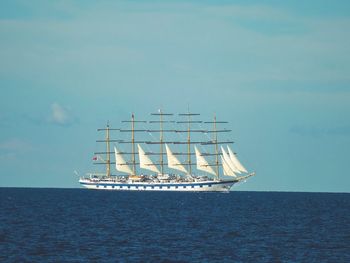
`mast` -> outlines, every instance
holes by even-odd
[[[185,121],[180,121],[176,123],[186,123],[188,124],[186,132],[187,132],[187,142],[186,140],[187,147],[187,163],[188,169],[190,176],[192,173],[192,167],[191,154],[192,156],[191,149],[191,144],[192,144],[195,142],[191,142],[191,132],[205,132],[202,130],[191,130],[191,123],[202,123],[202,121],[192,121],[191,117],[194,116],[198,116],[201,114],[191,113],[188,110],[188,113],[183,114],[179,114],[179,116],[187,116],[189,120]],[[178,132],[185,132],[183,131],[175,131]]]
[[[147,153],[150,154],[159,155],[159,164],[157,165],[160,165],[160,174],[163,175],[164,173],[164,155],[165,153],[164,148],[164,144],[168,142],[164,142],[164,132],[175,132],[175,130],[164,130],[164,123],[174,122],[175,121],[170,121],[164,120],[163,116],[171,116],[174,114],[168,113],[162,113],[164,112],[160,109],[159,108],[158,113],[151,113],[151,115],[155,116],[159,116],[159,121],[149,121],[149,123],[159,123],[160,125],[160,129],[158,130],[146,130],[149,132],[159,132],[159,142],[147,142],[145,143],[152,144],[160,144],[160,152],[158,153]]]
[[[215,158],[216,172],[216,176],[219,181],[219,166],[218,149],[218,144],[217,135],[216,118],[216,114],[214,114],[213,129],[214,133],[213,131],[213,140],[215,144]]]
[[[131,136],[132,152],[132,165],[133,175],[136,175],[136,165],[135,148],[135,137],[134,132],[135,134],[134,129],[135,131],[134,126],[135,125],[134,122],[135,122],[134,118],[134,114],[132,112],[132,119]]]
[[[110,137],[109,122],[107,122],[106,133],[106,146],[107,154],[106,158],[107,156],[106,165],[106,176],[109,177],[111,176],[110,161]]]
[[[161,175],[165,174],[164,173],[164,168],[163,151],[163,117],[161,109],[159,110],[160,118],[160,159]]]
[[[190,176],[192,173],[191,156],[191,146],[190,148],[191,144],[190,129],[191,125],[190,127],[191,116],[189,114],[188,117],[188,127],[187,142],[188,142],[187,146],[188,150],[187,148],[188,153],[187,155],[188,169]]]
[[[106,167],[106,175],[107,177],[111,177],[111,169],[110,165],[115,163],[116,162],[111,162],[110,154],[115,152],[111,152],[110,149],[110,143],[113,142],[120,142],[120,140],[118,140],[110,139],[110,131],[118,131],[121,129],[117,129],[111,128],[110,129],[109,122],[108,120],[106,127],[106,128],[97,129],[97,131],[106,131],[106,135],[104,140],[98,140],[95,142],[101,142],[106,143],[106,151],[100,152],[94,152],[95,155],[102,155],[100,154],[106,155],[105,160],[99,156],[100,161],[96,162],[94,162],[94,164],[98,164],[105,165]]]
[[[135,123],[146,123],[146,121],[135,120],[134,112],[133,114],[132,112],[131,120],[123,121],[121,122],[124,123],[131,123],[131,129],[120,129],[120,132],[131,132],[131,139],[130,141],[122,140],[117,143],[123,144],[127,144],[131,143],[131,152],[122,152],[118,154],[130,154],[131,156],[131,162],[126,164],[131,164],[132,166],[132,175],[135,176],[136,176],[136,165],[140,163],[136,162],[136,153],[135,144],[138,143],[144,143],[144,141],[136,141],[135,138],[135,132],[144,132],[147,130],[141,129],[135,129]]]
[[[219,155],[221,155],[219,152],[219,144],[230,144],[234,142],[232,141],[218,141],[218,132],[230,132],[231,130],[224,129],[218,130],[217,128],[217,124],[220,123],[228,123],[225,121],[217,121],[216,117],[215,113],[214,116],[213,121],[203,122],[209,124],[213,124],[213,130],[209,130],[205,132],[208,133],[213,133],[212,140],[208,142],[204,143],[201,144],[204,145],[213,145],[215,153],[211,154],[212,153],[202,154],[205,155],[209,156],[211,155],[215,155],[215,162],[210,166],[215,166],[215,175],[217,180],[219,180],[220,175],[219,170],[220,165],[219,160]]]

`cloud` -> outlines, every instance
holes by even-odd
[[[18,138],[12,138],[7,140],[0,142],[0,160],[12,160],[16,159],[17,156],[22,154],[26,154],[26,153],[34,150],[34,147],[28,142]]]
[[[328,90],[336,89],[339,84],[343,90],[349,84],[349,36],[346,32],[350,24],[349,18],[335,17],[323,18],[297,14],[291,10],[262,5],[224,5],[174,3],[168,4],[155,3],[151,5],[126,2],[116,4],[99,2],[99,4],[84,4],[84,8],[68,5],[57,6],[50,4],[38,7],[41,15],[51,14],[51,19],[42,20],[36,12],[31,20],[15,19],[0,20],[0,34],[3,40],[0,44],[0,55],[3,59],[0,63],[0,74],[16,77],[42,79],[34,74],[39,72],[47,77],[47,82],[61,78],[64,82],[67,78],[70,84],[76,77],[80,82],[89,79],[83,89],[106,81],[105,89],[114,81],[130,83],[132,78],[137,73],[140,77],[133,82],[151,83],[157,78],[158,83],[165,82],[170,78],[181,80],[185,78],[204,79],[205,84],[211,80],[220,81],[219,86],[229,85],[239,87],[269,87],[273,84],[281,90],[290,83],[303,83],[307,82],[308,86],[318,87],[323,83],[328,83]],[[68,13],[71,19],[57,19],[55,13]],[[61,85],[70,90],[69,85]]]
[[[44,108],[39,108],[39,110],[30,112],[30,111],[18,113],[14,112],[6,112],[0,113],[0,127],[15,128],[19,121],[27,125],[29,124],[37,126],[56,125],[65,126],[69,126],[77,122],[78,122],[78,118],[74,115],[70,107],[63,106],[60,104],[55,102],[50,105],[49,113],[45,112]]]
[[[0,143],[0,150],[5,151],[3,150],[10,151],[27,151],[32,149],[32,147],[29,143],[17,138],[14,138],[7,140]]]
[[[56,102],[51,104],[51,114],[49,119],[51,123],[63,126],[67,126],[71,125],[77,121],[77,118],[73,116],[70,109],[67,107],[62,106]]]

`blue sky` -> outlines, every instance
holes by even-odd
[[[99,146],[94,142],[100,135],[95,131],[109,120],[112,126],[120,126],[120,120],[129,119],[132,111],[141,119],[150,119],[149,114],[161,107],[168,112],[179,113],[187,110],[189,104],[192,111],[202,113],[202,119],[210,119],[215,111],[220,119],[229,121],[235,150],[248,169],[257,171],[257,176],[236,188],[237,190],[316,191],[350,192],[350,175],[348,171],[350,138],[350,1],[37,1],[1,1],[0,6],[0,186],[43,187],[78,187],[74,169],[83,174],[97,168],[91,164],[93,153]]]

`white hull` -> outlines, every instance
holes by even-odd
[[[120,182],[104,180],[98,181],[93,181],[89,179],[82,178],[79,181],[82,186],[89,189],[104,190],[129,191],[170,191],[193,192],[197,192],[201,191],[206,192],[228,192],[233,185],[240,180],[220,181],[212,181],[190,182],[168,182],[164,183],[144,182],[134,182],[130,183],[126,182]]]

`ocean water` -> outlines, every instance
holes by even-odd
[[[257,192],[206,193],[132,192],[98,191],[80,189],[50,189],[0,188],[0,262],[350,262],[350,194]]]

